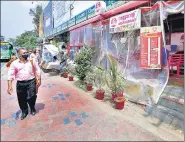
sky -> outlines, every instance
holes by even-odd
[[[14,38],[19,35],[25,31],[33,30],[34,29],[34,25],[32,23],[32,18],[29,14],[29,9],[34,7],[36,4],[36,2],[32,3],[31,1],[1,1],[1,35],[4,36],[5,36],[5,40],[9,39],[10,38]]]

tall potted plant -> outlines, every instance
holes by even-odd
[[[69,66],[69,81],[73,81],[73,77],[75,76],[75,68],[71,66],[70,68]]]
[[[92,91],[93,90],[92,86],[93,86],[94,79],[94,75],[93,71],[89,71],[86,75],[85,79],[86,87],[88,91]]]
[[[86,76],[87,72],[89,72],[92,63],[91,62],[93,54],[93,51],[94,47],[92,47],[84,45],[84,46],[81,50],[80,48],[80,52],[76,55],[75,60],[76,67],[75,68],[76,74],[79,79],[83,84],[84,82],[84,80]]]
[[[96,90],[96,98],[99,100],[103,100],[105,91],[104,91],[103,87],[105,84],[105,69],[101,68],[103,67],[98,67],[98,65],[94,71],[95,80],[94,78],[95,84],[94,82],[95,86],[99,89]]]
[[[69,71],[67,67],[64,67],[63,70],[63,76],[64,78],[68,78],[68,73]]]
[[[124,107],[125,99],[123,95],[124,90],[125,80],[122,76],[120,72],[119,72],[117,67],[118,63],[118,62],[114,57],[109,55],[108,57],[110,65],[110,69],[107,71],[106,76],[106,83],[109,88],[110,88],[112,96],[112,98],[115,102],[116,108],[119,109],[123,109]]]

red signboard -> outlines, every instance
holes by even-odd
[[[156,69],[161,69],[161,60],[162,38],[162,34],[160,26],[156,26],[152,27],[147,27],[141,28],[140,39],[140,66],[141,68]]]

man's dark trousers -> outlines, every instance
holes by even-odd
[[[28,105],[29,103],[30,109],[34,109],[35,108],[36,98],[37,98],[36,91],[36,82],[35,77],[34,79],[23,81],[17,81],[17,83],[16,87],[18,100],[19,106],[23,113],[24,111],[24,113],[28,112]]]

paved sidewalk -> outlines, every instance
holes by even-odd
[[[19,119],[21,113],[19,109],[14,84],[14,92],[11,96],[6,93],[7,87],[7,82],[4,77],[1,81],[1,141],[17,141],[19,140],[26,141],[32,140],[33,141],[70,141],[74,140],[86,141],[90,140],[97,141],[107,140],[122,141],[160,141],[159,137],[153,135],[142,128],[124,119],[121,114],[114,110],[109,106],[102,103],[89,97],[86,93],[71,85],[70,86],[67,80],[60,77],[49,77],[45,74],[43,74],[42,78],[42,85],[39,90],[36,108],[38,112],[34,117],[30,115],[24,120]]]

